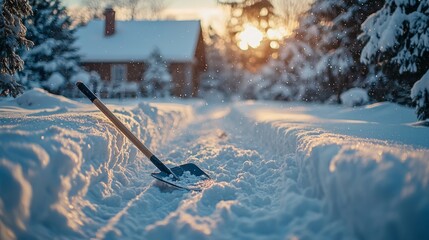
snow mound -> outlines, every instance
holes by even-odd
[[[217,105],[207,105],[198,101],[169,99],[170,102],[145,102],[110,100],[108,107],[148,148],[169,166],[187,163],[195,163],[213,178],[200,192],[172,191],[158,187],[150,174],[156,170],[152,163],[127,140],[102,113],[83,104],[71,111],[36,114],[32,110],[0,107],[0,219],[0,239],[251,239],[429,239],[429,232],[427,227],[429,207],[429,161],[429,128],[411,126],[406,118],[393,116],[412,115],[412,110],[385,103],[356,108],[297,103],[259,102],[251,101]]]
[[[305,195],[320,200],[324,203],[327,214],[335,219],[341,219],[356,235],[363,239],[428,239],[429,235],[426,224],[429,220],[429,194],[427,190],[429,173],[429,152],[427,148],[419,149],[409,146],[367,138],[359,138],[346,135],[354,124],[348,124],[349,130],[343,134],[333,133],[339,124],[329,125],[319,124],[326,120],[320,119],[317,125],[307,124],[308,120],[317,121],[302,114],[302,110],[295,110],[301,115],[289,116],[294,115],[293,111],[286,111],[283,119],[279,117],[280,108],[267,109],[267,107],[250,105],[246,106],[238,105],[234,111],[235,122],[240,122],[243,129],[251,136],[257,136],[255,145],[277,154],[286,156],[294,152],[296,159],[287,163],[297,169],[296,178],[298,186],[304,191]],[[313,114],[313,118],[320,115],[311,109],[306,109]],[[384,128],[378,124],[377,129]],[[263,112],[264,118],[259,117]]]
[[[397,124],[415,122],[415,117],[412,109],[407,107],[390,102],[379,102],[359,107],[348,109],[343,109],[342,111],[335,113],[335,117],[340,118],[358,120],[367,121],[385,124]]]
[[[79,103],[66,98],[62,96],[52,94],[40,88],[36,88],[31,90],[27,91],[20,96],[16,98],[16,103],[20,106],[24,108],[33,109],[40,109],[60,107],[62,108],[66,107],[67,108],[75,108],[80,105]]]
[[[367,91],[361,88],[352,88],[342,93],[340,96],[341,101],[343,105],[350,107],[361,106],[367,103],[368,103],[369,99],[367,92]]]
[[[61,239],[89,239],[115,212],[116,208],[120,208],[150,185],[153,180],[150,176],[155,167],[117,130],[103,114],[94,111],[65,98],[52,95],[40,89],[27,92],[17,100],[24,106],[45,108],[61,105],[76,108],[80,111],[47,112],[42,115],[34,115],[33,111],[20,108],[19,112],[2,109],[0,135],[0,239],[48,239],[53,237]],[[174,110],[159,109],[153,105],[143,104],[137,107],[125,109],[114,105],[109,106],[117,117],[149,148],[155,152],[159,145],[165,144],[171,135],[184,126],[192,113],[186,105],[174,104]]]

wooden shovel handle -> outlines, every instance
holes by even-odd
[[[102,103],[93,92],[88,89],[86,85],[81,82],[77,82],[76,84],[80,91],[87,96],[96,107],[116,126],[137,148],[161,171],[166,173],[171,174],[178,179],[178,177],[166,166],[140,141],[135,136],[126,126],[122,124],[118,118]]]

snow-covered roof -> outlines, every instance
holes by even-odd
[[[77,39],[75,43],[84,62],[101,62],[124,61],[144,61],[155,48],[159,48],[163,56],[167,61],[184,62],[193,61],[200,31],[200,21],[195,20],[179,21],[116,21],[115,34],[106,37],[104,34],[105,20],[94,20],[76,31]]]

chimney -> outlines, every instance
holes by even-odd
[[[115,32],[115,12],[112,7],[107,7],[104,12],[105,20],[105,33],[104,31],[105,36],[110,36],[114,34]]]

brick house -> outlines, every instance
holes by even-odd
[[[145,61],[155,48],[159,49],[163,57],[167,62],[173,83],[173,95],[183,97],[197,96],[201,73],[206,67],[205,50],[200,21],[195,20],[183,21],[116,21],[114,9],[109,8],[105,10],[105,20],[92,20],[86,25],[78,29],[76,33],[76,45],[81,56],[81,65],[88,71],[94,71],[98,73],[102,80],[112,83],[129,82],[141,82],[145,67]]]

